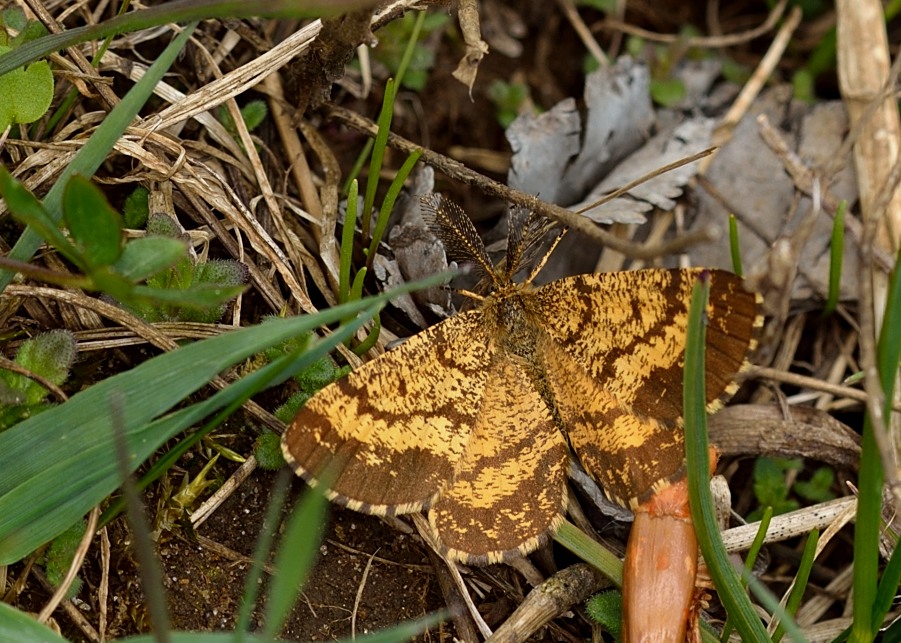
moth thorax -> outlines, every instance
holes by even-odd
[[[495,325],[498,330],[498,341],[502,349],[507,353],[524,357],[528,357],[534,354],[536,343],[536,327],[529,319],[525,299],[520,291],[516,291],[505,296],[497,298],[491,302],[489,314],[494,320]]]

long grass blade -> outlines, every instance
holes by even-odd
[[[768,641],[768,636],[745,591],[723,545],[717,524],[713,500],[709,485],[710,466],[708,449],[705,368],[706,307],[709,294],[709,276],[703,272],[694,286],[689,313],[684,372],[684,409],[686,454],[691,512],[701,550],[721,600],[744,641]]]

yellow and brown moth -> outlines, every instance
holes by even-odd
[[[493,563],[536,550],[562,522],[567,500],[567,470],[571,452],[613,500],[632,508],[678,477],[683,469],[682,369],[689,301],[698,269],[675,270],[657,269],[573,276],[539,286],[532,284],[541,264],[519,284],[513,276],[533,255],[548,226],[536,217],[511,220],[506,259],[494,266],[471,221],[456,205],[435,195],[423,200],[424,213],[440,229],[450,257],[473,260],[483,276],[484,295],[474,295],[478,306],[435,325],[314,395],[296,416],[281,442],[289,466],[313,485],[329,470],[328,497],[358,511],[383,516],[428,510],[429,525],[446,556],[471,564]],[[734,391],[733,376],[742,366],[758,325],[756,297],[745,290],[739,276],[711,269],[706,355],[707,399],[711,409]]]

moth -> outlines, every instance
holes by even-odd
[[[567,502],[568,459],[573,455],[613,501],[633,508],[683,474],[682,370],[689,301],[698,269],[657,269],[571,276],[540,286],[533,284],[543,260],[519,283],[513,277],[534,258],[549,225],[536,215],[519,215],[510,220],[506,258],[494,266],[470,219],[451,201],[432,195],[423,199],[424,218],[440,231],[450,258],[472,261],[483,279],[471,296],[476,306],[429,328],[315,394],[297,414],[281,441],[288,464],[312,486],[328,471],[327,497],[355,510],[375,515],[396,515],[427,510],[430,527],[445,556],[470,565],[494,563],[529,553],[542,545],[562,522]],[[706,356],[708,406],[712,409],[735,390],[733,376],[742,366],[758,325],[756,296],[746,291],[739,276],[711,269]]]

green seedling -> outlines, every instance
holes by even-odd
[[[54,330],[25,341],[18,351],[15,361],[18,365],[58,386],[66,380],[75,355],[75,340],[71,333],[65,330]],[[36,381],[21,374],[0,368],[0,432],[23,420],[49,408],[51,404],[45,401],[48,393],[47,389]]]
[[[72,563],[77,549],[86,528],[86,523],[83,519],[75,523],[52,541],[48,547],[44,556],[44,566],[47,580],[54,588],[58,588],[62,583]],[[76,577],[75,581],[71,584],[65,598],[70,599],[77,595],[83,583],[81,577]]]
[[[125,227],[129,229],[141,229],[146,226],[149,214],[149,190],[143,186],[139,186],[128,195],[123,205],[123,222]]]
[[[257,438],[254,444],[254,454],[261,469],[269,471],[276,471],[280,469],[285,465],[285,461],[282,455],[280,443],[280,436],[270,431],[263,431]]]
[[[209,316],[209,310],[220,311],[227,301],[241,292],[241,286],[231,284],[221,273],[232,273],[232,269],[217,267],[211,270],[206,269],[185,289],[156,288],[148,281],[185,258],[187,245],[181,240],[158,235],[150,235],[124,243],[122,218],[108,203],[100,190],[87,179],[77,175],[72,176],[64,188],[61,201],[62,221],[69,234],[65,235],[53,221],[45,207],[4,168],[0,166],[0,192],[15,218],[28,226],[80,271],[80,275],[63,274],[6,257],[0,259],[0,267],[24,274],[37,280],[68,287],[102,292],[131,308],[150,307],[199,310]]]
[[[0,76],[0,94],[3,98],[0,102],[0,133],[15,123],[24,124],[31,123],[41,118],[49,109],[54,93],[54,79],[48,61],[42,60],[18,68]],[[37,39],[46,33],[46,29],[36,20],[26,20],[23,12],[17,8],[9,8],[0,12],[0,56],[29,41]],[[10,36],[10,30],[17,32],[16,36]]]
[[[246,283],[248,276],[247,268],[237,261],[225,260],[196,261],[186,253],[180,256],[174,264],[147,278],[147,286],[161,291],[186,292],[199,288],[211,288],[234,289],[240,288]],[[225,313],[228,301],[221,301],[209,306],[188,306],[181,303],[172,304],[156,302],[141,303],[126,305],[137,315],[151,322],[168,321],[180,321],[206,323],[217,323]],[[187,238],[175,220],[164,214],[151,214],[147,221],[147,238],[187,243]]]
[[[619,643],[622,637],[622,595],[619,591],[611,590],[594,595],[586,602],[586,611],[590,617],[612,636],[615,642]]]
[[[422,39],[427,39],[430,34],[444,28],[450,20],[447,13],[437,12],[425,15],[420,19],[417,14],[409,13],[402,18],[391,22],[379,31],[379,45],[372,50],[372,58],[386,66],[391,75],[399,78],[405,55],[410,59],[402,78],[402,86],[414,91],[420,91],[425,87],[429,72],[436,61],[432,49],[419,41],[417,32],[421,29]],[[406,54],[411,39],[415,44],[410,52]],[[416,22],[421,20],[421,25],[417,29]]]
[[[760,507],[747,516],[749,521],[760,520],[764,507],[771,506],[775,515],[795,510],[799,507],[799,502],[789,496],[793,493],[810,502],[823,502],[835,498],[832,488],[835,478],[833,470],[828,467],[818,467],[807,480],[795,480],[791,487],[786,483],[786,472],[791,471],[800,471],[804,465],[800,459],[792,459],[761,457],[754,462],[754,478],[753,489]]]
[[[525,83],[519,82],[509,83],[499,79],[492,82],[488,89],[488,96],[494,104],[497,121],[504,128],[508,127],[520,113],[524,104],[530,100],[529,89]]]
[[[330,356],[326,355],[312,362],[308,366],[297,373],[293,378],[300,389],[273,413],[285,424],[290,424],[297,412],[315,392],[347,374],[351,370],[348,366],[338,367]],[[312,335],[306,334],[267,351],[266,360],[271,361],[278,357],[301,349],[313,340]]]
[[[171,532],[178,532],[184,526],[190,526],[189,514],[200,498],[211,486],[217,484],[217,480],[208,478],[219,457],[218,453],[210,459],[197,475],[192,478],[186,472],[177,490],[173,493],[170,481],[170,475],[164,476],[158,496],[159,500],[152,533],[154,539],[158,539],[164,531]]]
[[[799,505],[797,501],[790,498],[790,488],[786,482],[785,475],[787,471],[800,469],[802,465],[799,460],[780,459],[761,457],[754,461],[753,484],[754,493],[760,507],[752,512],[746,517],[750,521],[755,521],[760,519],[763,513],[763,507],[772,507],[774,515],[778,515],[798,509]]]
[[[254,100],[241,107],[240,111],[244,124],[248,131],[252,132],[264,121],[268,113],[268,110],[265,102],[261,100]],[[232,137],[241,145],[241,141],[237,126],[229,111],[224,104],[217,109],[217,115],[220,121]]]

